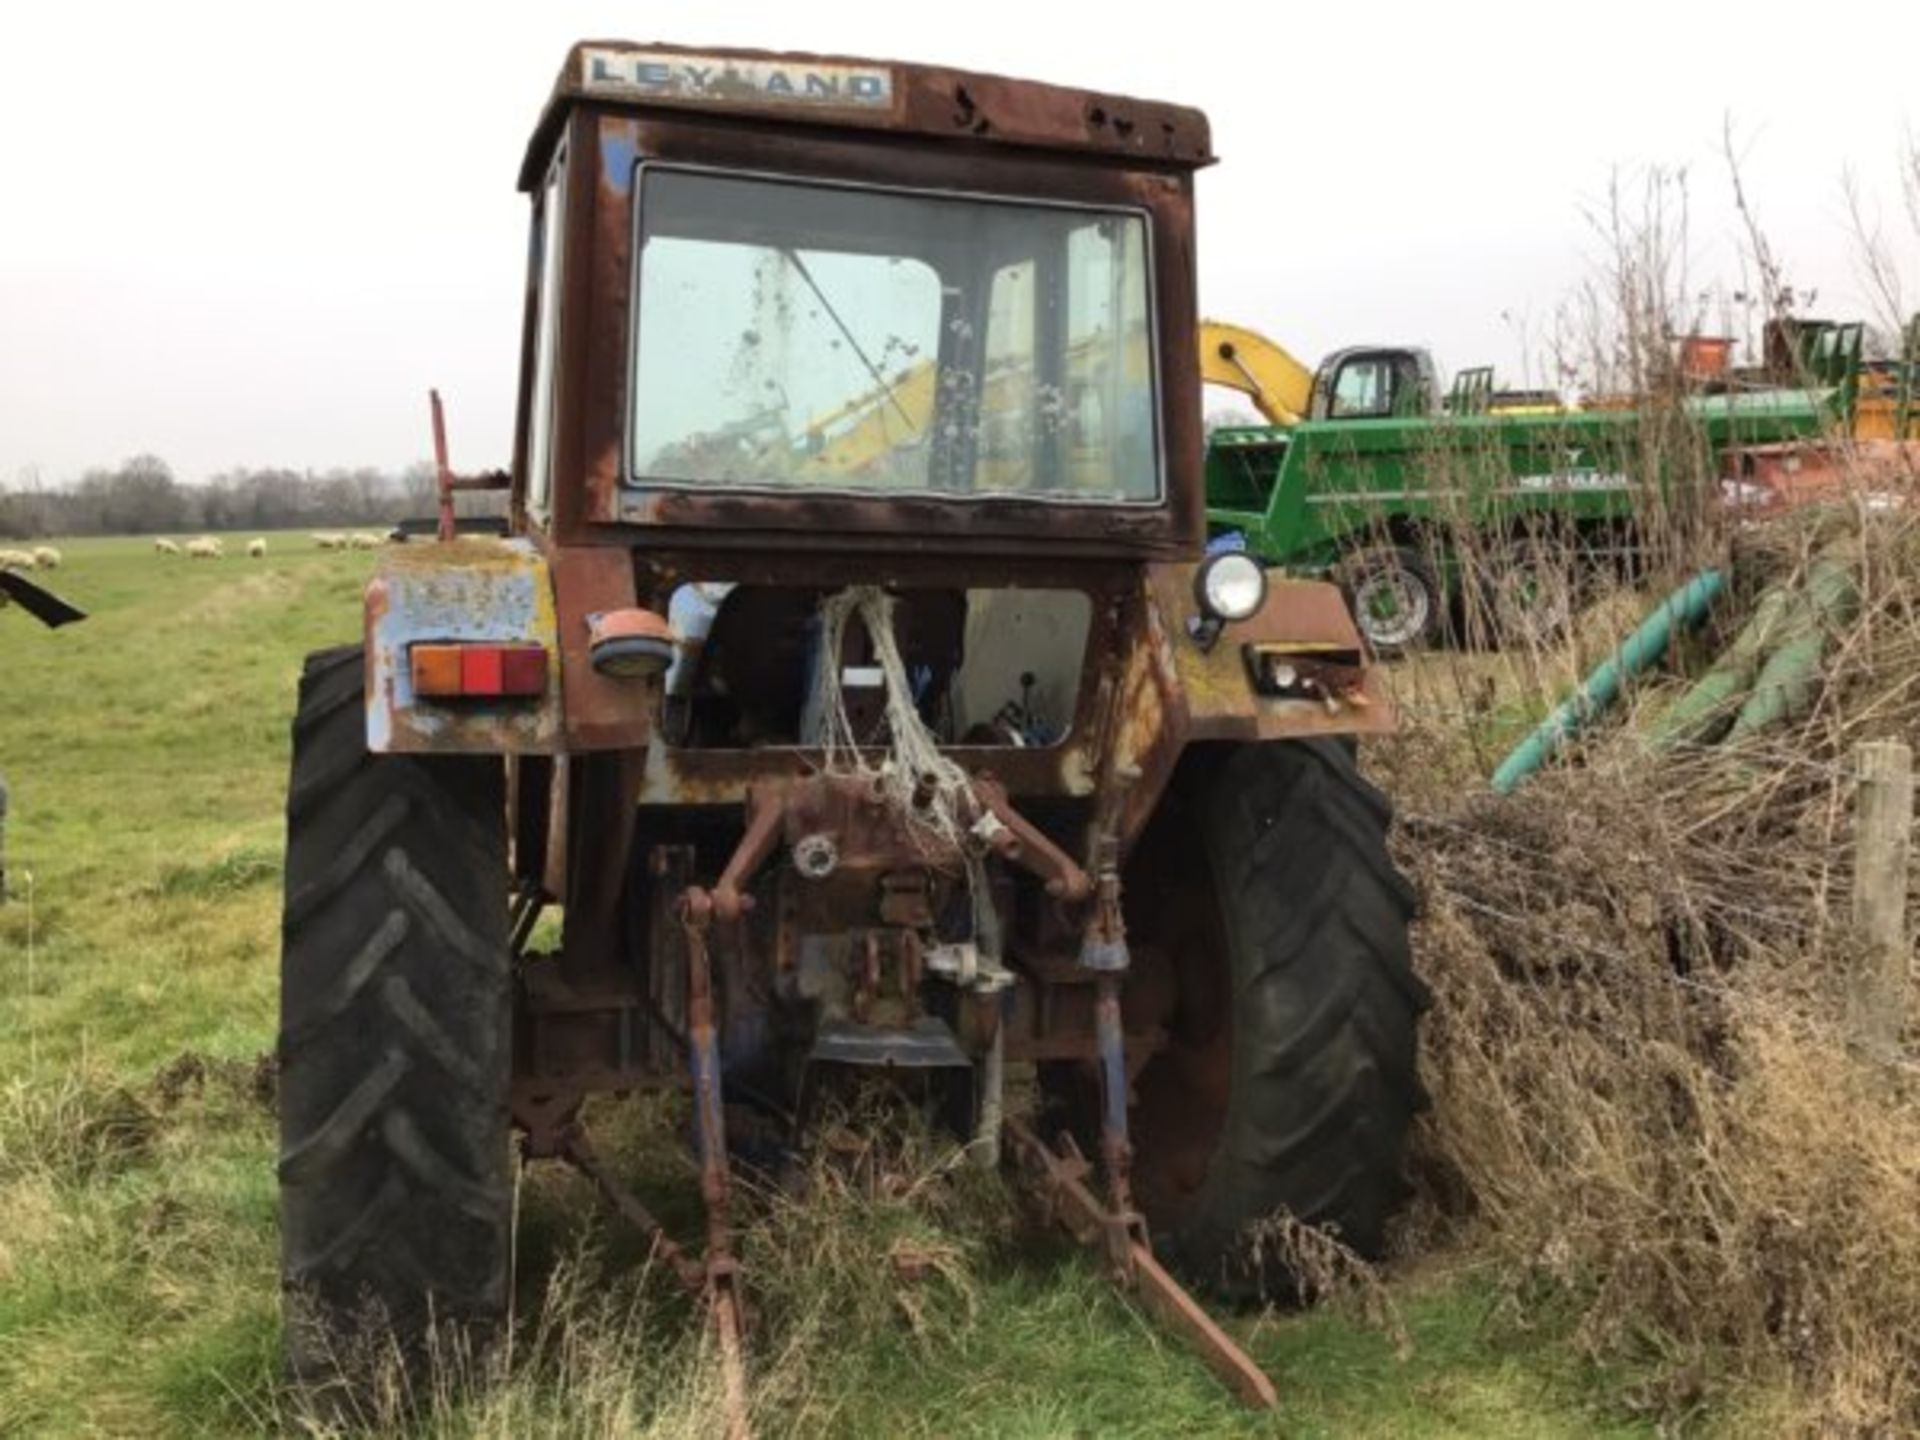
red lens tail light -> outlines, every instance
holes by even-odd
[[[536,645],[523,645],[501,649],[501,693],[507,695],[542,695],[546,690],[548,656],[543,647]]]
[[[410,669],[415,695],[428,698],[516,698],[541,696],[546,691],[548,656],[544,647],[535,643],[419,643],[410,646]]]
[[[499,696],[502,692],[502,662],[500,650],[490,646],[468,646],[461,650],[461,694],[475,696]]]

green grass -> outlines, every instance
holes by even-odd
[[[193,562],[154,555],[147,540],[69,541],[53,586],[92,613],[85,624],[49,633],[16,613],[0,614],[0,762],[12,786],[11,903],[0,908],[0,1435],[208,1435],[260,1433],[280,1426],[273,1118],[260,1097],[255,1061],[273,1046],[286,725],[303,652],[355,637],[368,555],[317,553],[299,536],[275,536],[268,558]],[[1256,1420],[1234,1407],[1194,1359],[1115,1297],[1088,1260],[1045,1243],[987,1245],[973,1268],[971,1304],[937,1306],[929,1330],[916,1335],[880,1305],[873,1321],[807,1351],[804,1383],[771,1400],[768,1428],[847,1434],[1022,1435],[1558,1436],[1641,1433],[1615,1399],[1621,1387],[1583,1367],[1552,1317],[1517,1318],[1467,1256],[1432,1261],[1388,1281],[1412,1344],[1406,1355],[1346,1310],[1234,1320],[1283,1393],[1279,1416]],[[562,1385],[522,1410],[455,1407],[435,1433],[639,1434],[662,1415],[643,1374],[615,1373],[619,1403],[582,1411]],[[521,1303],[537,1309],[549,1259],[591,1242],[605,1223],[568,1176],[528,1183]],[[662,1214],[690,1218],[696,1201],[684,1163],[626,1153],[621,1162],[646,1168]],[[668,1306],[664,1351],[688,1349],[690,1321]],[[623,1250],[607,1235],[602,1285],[620,1285]]]

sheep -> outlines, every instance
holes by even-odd
[[[254,538],[248,543],[247,553],[250,558],[263,558],[267,553],[267,541],[263,538]]]
[[[185,547],[185,555],[190,558],[222,558],[224,553],[223,542],[213,537],[202,536],[187,543]]]
[[[30,570],[36,568],[36,563],[32,552],[13,549],[0,549],[0,569]]]
[[[63,558],[61,553],[57,548],[50,546],[38,546],[33,549],[32,554],[39,568],[50,570],[59,568]]]
[[[338,533],[332,532],[315,533],[312,537],[318,548],[331,551],[346,548],[346,537]]]
[[[163,537],[154,539],[154,548],[157,554],[178,556],[182,553],[181,546],[173,540]]]
[[[346,540],[349,547],[353,549],[377,549],[383,543],[382,538],[378,535],[365,532],[357,532],[347,536]]]

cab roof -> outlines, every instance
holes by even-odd
[[[701,111],[773,122],[1109,157],[1152,168],[1191,170],[1213,163],[1206,115],[1196,108],[949,68],[855,57],[613,41],[582,41],[571,48],[528,147],[518,183],[523,191],[537,188],[559,130],[575,104],[593,103],[640,111]]]

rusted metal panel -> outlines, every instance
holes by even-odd
[[[647,748],[639,803],[645,806],[730,806],[744,803],[750,787],[800,779],[820,771],[824,756],[816,747],[765,746],[748,749],[696,749],[656,743]],[[982,746],[947,746],[942,751],[970,774],[992,778],[1014,796],[1086,797],[1093,789],[1091,756],[1085,737],[1072,737],[1061,745],[1026,749]]]
[[[1393,711],[1377,675],[1361,667],[1357,698],[1330,708],[1324,701],[1273,698],[1255,693],[1246,652],[1253,645],[1298,646],[1305,655],[1361,658],[1361,642],[1337,588],[1313,582],[1275,582],[1260,616],[1228,626],[1212,650],[1202,651],[1188,635],[1194,565],[1146,566],[1062,560],[1046,566],[1005,556],[988,563],[951,556],[902,555],[896,552],[862,561],[862,580],[895,588],[1029,585],[1083,589],[1092,603],[1078,705],[1067,735],[1057,746],[1029,748],[953,746],[947,752],[973,774],[991,774],[1013,796],[1089,797],[1114,764],[1140,772],[1128,795],[1120,832],[1129,841],[1143,829],[1184,746],[1196,740],[1268,740],[1329,734],[1386,732],[1393,727]],[[819,752],[795,745],[703,750],[656,743],[647,750],[642,805],[732,805],[744,803],[749,786],[784,782],[818,770]],[[847,556],[813,552],[732,554],[725,561],[685,550],[642,555],[636,582],[637,602],[663,612],[676,585],[721,578],[744,584],[837,586],[846,576]],[[1116,686],[1122,697],[1110,725],[1106,720]]]
[[[567,257],[585,284],[570,283],[570,292],[586,292],[586,302],[566,313],[578,319],[580,331],[563,355],[571,373],[560,378],[578,445],[567,469],[556,471],[556,487],[567,489],[570,499],[561,533],[566,539],[582,538],[617,518],[629,410],[634,286],[633,234],[635,221],[632,179],[644,138],[638,122],[590,110],[579,115],[574,127],[581,137],[574,149],[575,244]]]
[[[885,549],[931,550],[952,545],[955,534],[1000,534],[1021,542],[1013,548],[1032,551],[1044,546],[1056,553],[1079,544],[1098,553],[1129,545],[1152,546],[1166,537],[1170,520],[1161,506],[1100,506],[1097,528],[1085,508],[1067,504],[982,498],[958,502],[908,496],[779,495],[693,491],[688,489],[622,487],[617,490],[613,514],[620,523],[674,529],[689,537],[725,530],[728,546],[753,542],[753,532],[778,532],[781,547],[844,552],[848,532],[878,534]]]
[[[1100,771],[1100,677],[1125,655],[1122,599],[1138,583],[1133,565],[1054,558],[1046,563],[1001,557],[968,558],[963,555],[903,555],[897,546],[891,553],[862,557],[857,565],[861,582],[909,593],[917,589],[1019,588],[1078,589],[1089,596],[1089,623],[1077,705],[1064,740],[1042,748],[952,744],[946,753],[972,775],[990,776],[1013,796],[1086,797]],[[752,749],[689,749],[656,742],[647,749],[640,804],[744,804],[750,785],[791,780],[819,772],[821,752],[792,745],[761,745]],[[746,586],[819,586],[827,592],[847,584],[850,557],[825,551],[733,551],[723,556],[679,549],[638,553],[636,583],[637,603],[664,613],[677,586],[720,579]]]
[[[1189,728],[1185,704],[1173,660],[1173,640],[1151,589],[1136,572],[1136,588],[1128,595],[1119,629],[1124,638],[1120,649],[1121,667],[1115,681],[1120,688],[1109,740],[1102,746],[1103,782],[1110,787],[1119,776],[1132,776],[1122,799],[1117,829],[1123,849],[1131,849],[1156,808],[1185,745]]]
[[[522,326],[515,408],[515,421],[508,468],[512,479],[509,501],[513,529],[524,532],[527,524],[528,480],[527,465],[533,417],[532,398],[539,317],[540,264],[539,233],[530,226],[528,235],[527,266],[523,284],[521,307]],[[552,239],[550,233],[543,239],[550,244]]]
[[[1202,111],[1181,105],[948,68],[846,56],[739,49],[704,50],[603,40],[582,42],[571,49],[522,163],[521,189],[536,187],[555,136],[572,108],[584,102],[654,111],[736,116],[776,126],[821,126],[920,136],[974,150],[992,145],[1124,158],[1135,164],[1190,170],[1213,163],[1208,121]]]
[[[648,743],[658,703],[658,681],[600,675],[589,660],[589,615],[635,607],[634,560],[626,548],[604,547],[554,547],[548,552],[553,584],[560,671],[564,693],[565,748],[573,752],[638,748]]]
[[[1885,440],[1825,441],[1794,441],[1743,448],[1728,458],[1738,467],[1738,477],[1723,481],[1723,494],[1729,507],[1742,516],[1755,518],[1809,505],[1856,498],[1870,509],[1894,509],[1909,505],[1920,488],[1920,443]]]
[[[1065,738],[1057,745],[1025,748],[972,745],[950,746],[945,752],[970,773],[991,776],[1012,796],[1084,797],[1092,792],[1098,772],[1100,679],[1127,651],[1123,599],[1137,583],[1134,566],[1055,557],[1044,562],[1002,556],[924,555],[903,552],[898,545],[889,553],[864,555],[856,562],[860,581],[907,593],[919,588],[1021,587],[1080,590],[1089,596],[1090,610],[1078,701]],[[817,749],[769,744],[748,749],[689,748],[655,742],[646,750],[642,805],[743,805],[749,786],[779,783],[818,772],[822,757]],[[678,549],[638,553],[634,602],[665,614],[678,585],[719,579],[743,585],[842,587],[851,575],[848,555],[826,551],[778,552],[757,549],[713,555],[697,550]]]
[[[1187,637],[1187,621],[1198,613],[1193,591],[1194,564],[1155,564],[1147,567],[1147,580],[1168,633],[1168,649],[1191,740],[1273,740],[1320,735],[1389,733],[1394,727],[1394,713],[1378,673],[1365,665],[1365,648],[1338,587],[1324,582],[1274,580],[1262,610],[1247,621],[1227,624],[1216,644],[1204,651]],[[1252,646],[1292,647],[1309,656],[1342,657],[1360,670],[1356,694],[1337,700],[1282,699],[1257,694],[1248,667],[1248,648]]]
[[[1114,771],[1134,775],[1124,801],[1119,832],[1129,848],[1147,827],[1184,748],[1198,741],[1268,741],[1327,734],[1383,733],[1393,729],[1393,713],[1378,675],[1364,665],[1360,638],[1337,587],[1313,582],[1274,582],[1262,611],[1247,621],[1228,624],[1212,647],[1202,649],[1189,634],[1189,622],[1199,615],[1192,588],[1196,564],[1145,565],[1133,616],[1121,626],[1117,654],[1126,658],[1116,682],[1123,688],[1113,742]],[[1310,663],[1340,663],[1350,690],[1337,701],[1277,698],[1257,692],[1249,665],[1249,649],[1256,646],[1297,647]]]
[[[537,699],[429,701],[414,694],[407,652],[415,642],[532,641],[557,654],[558,630],[547,565],[530,541],[471,538],[387,549],[365,594],[368,748],[377,753],[520,753],[554,751],[560,740],[560,676],[550,665],[545,695]]]

